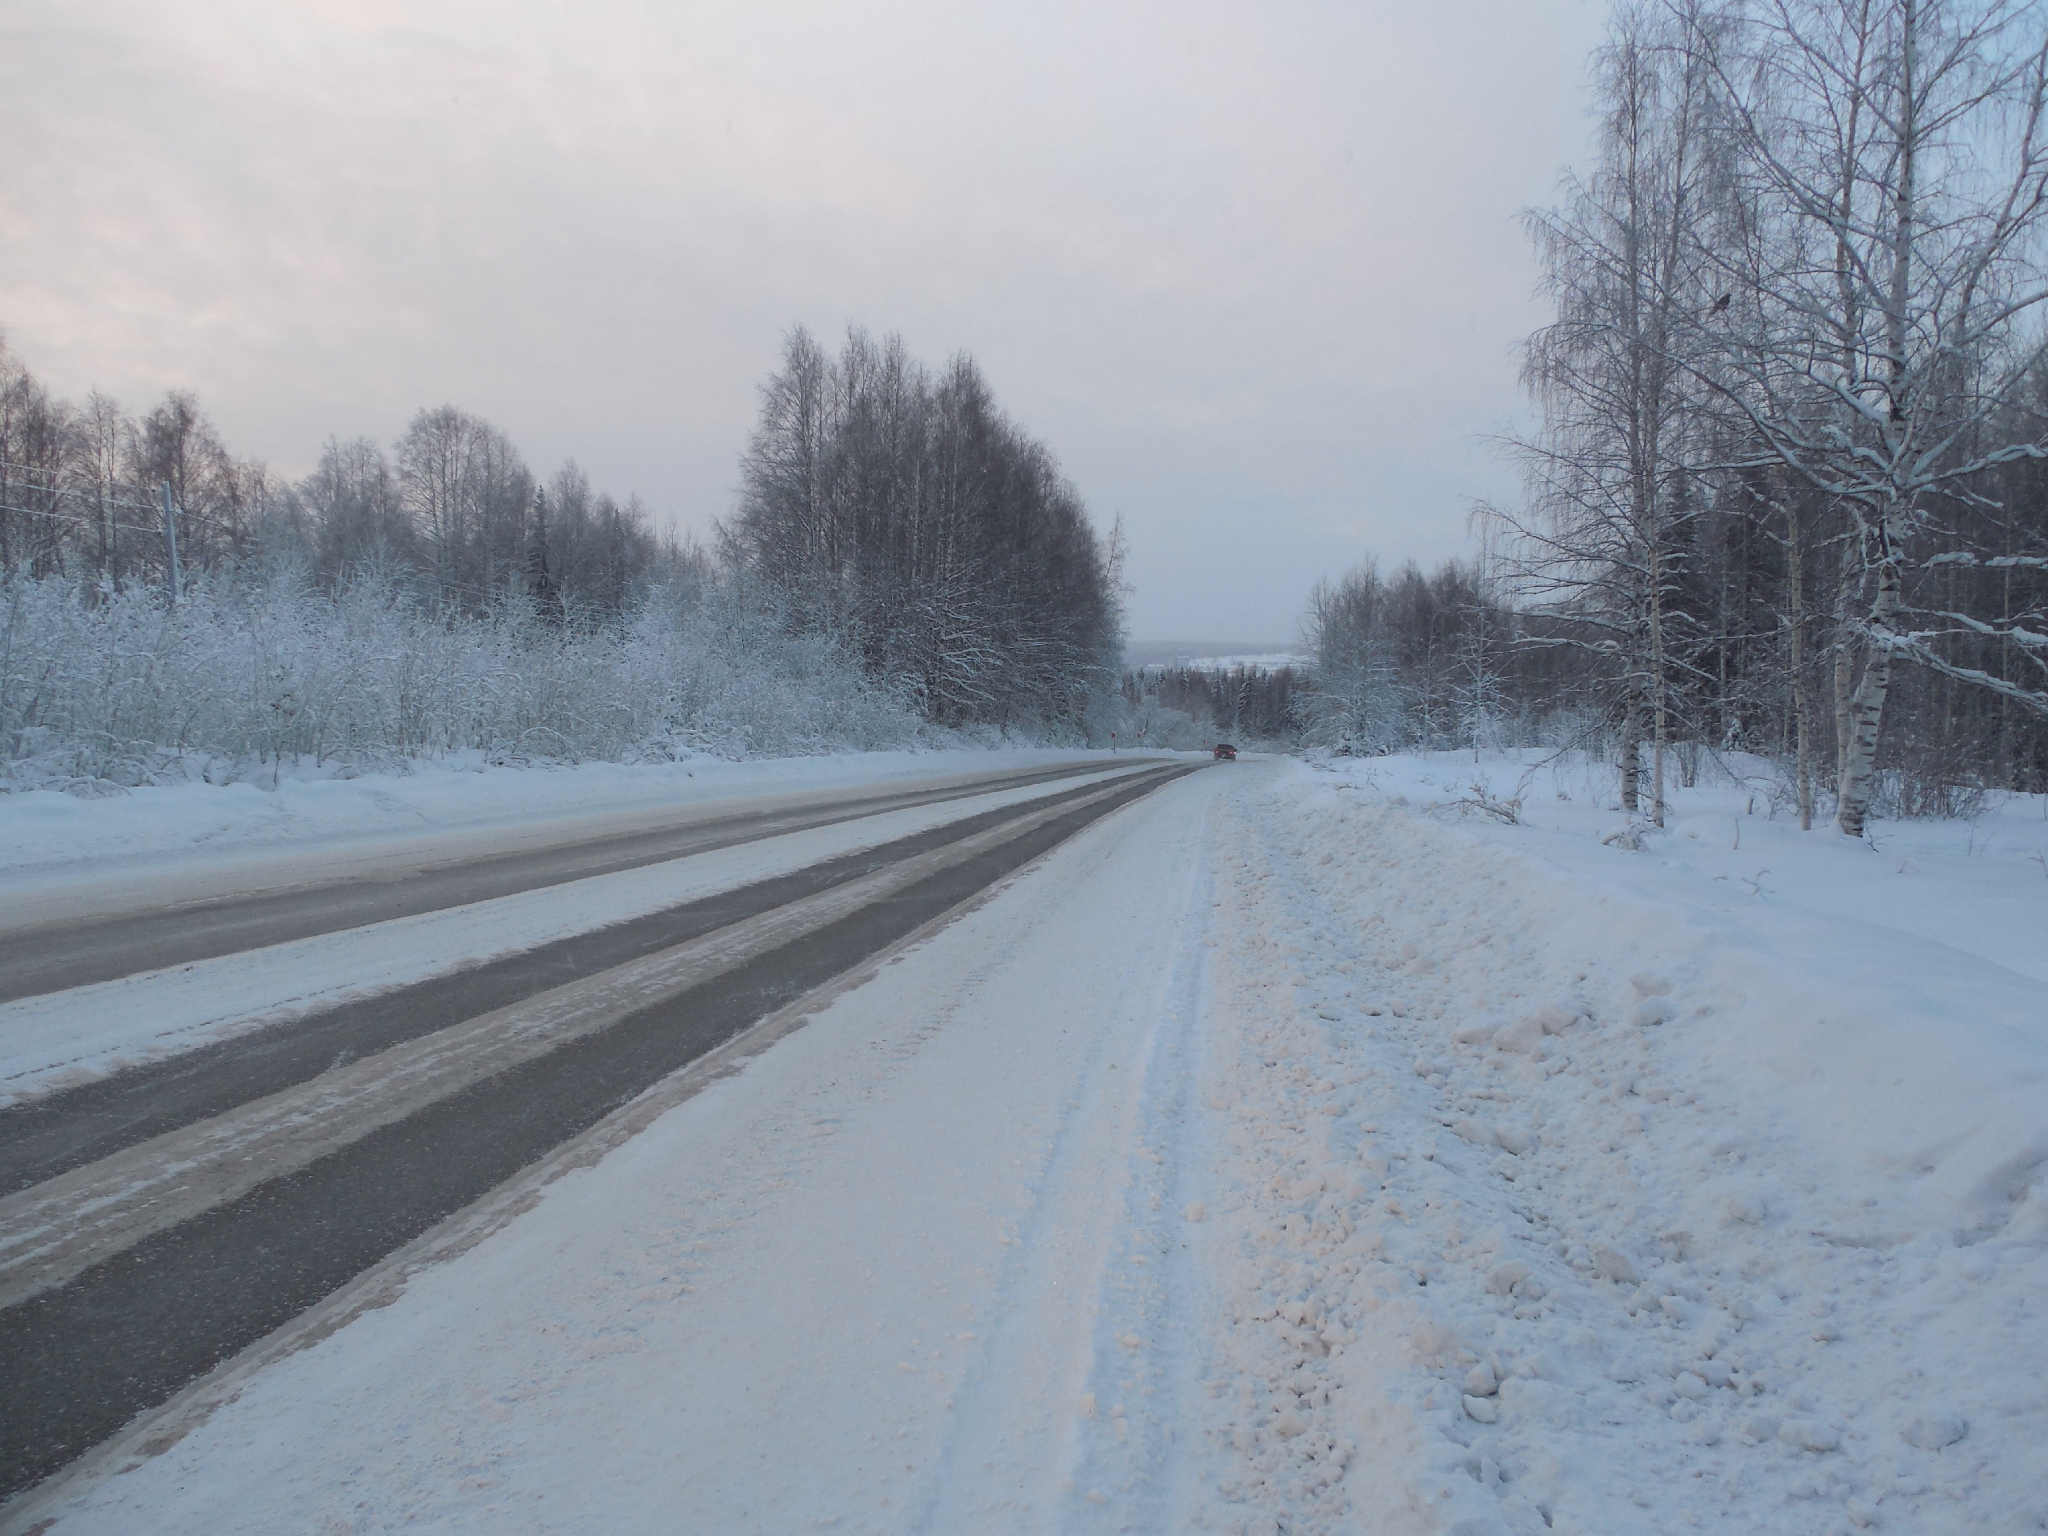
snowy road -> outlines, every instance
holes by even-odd
[[[895,787],[794,795],[550,824],[510,835],[501,830],[346,849],[321,858],[289,857],[149,878],[106,880],[17,905],[0,932],[0,1003],[139,973],[501,898],[872,816],[1100,772],[1099,763],[1069,764],[1018,771],[945,776],[909,789]]]
[[[543,947],[539,971],[527,952],[340,1006],[0,1111],[0,1156],[17,1185],[0,1209],[0,1469],[16,1489],[51,1470],[547,1152],[747,1026],[916,929],[1089,823],[1187,770],[1137,765],[1108,772],[1013,775],[970,796],[948,791],[890,795],[862,825],[886,827],[908,807],[947,818],[935,826]],[[574,849],[574,863],[605,867],[574,882],[550,877],[551,896],[601,923],[609,892],[651,863],[613,841]],[[149,1005],[153,983],[176,986],[193,965],[128,980],[129,1001]],[[513,892],[463,906],[487,924],[524,895]],[[729,845],[756,817],[724,818],[711,829]],[[657,835],[665,867],[689,859]],[[502,864],[487,868],[483,884],[502,883]],[[819,826],[815,807],[791,831]]]
[[[1952,946],[1887,933],[1895,968],[1858,950],[1859,977],[1789,971],[1768,936],[1804,951],[1843,917],[1720,883],[1727,844],[1705,849],[1695,890],[1676,834],[1663,856],[1616,851],[1595,834],[1473,823],[1345,773],[1254,760],[1181,778],[1080,829],[944,924],[926,926],[575,1136],[134,1425],[0,1521],[59,1532],[620,1531],[1623,1533],[2035,1530],[2047,1525],[2048,1325],[2038,1301],[2048,1257],[2048,1012],[2036,977],[1980,965],[1942,1018],[1905,981],[1956,966]],[[1756,816],[1738,830],[1794,882],[1835,862],[1868,885],[1871,852],[1808,841]],[[2036,932],[2048,898],[2015,884],[2015,932]]]

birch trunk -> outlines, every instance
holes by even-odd
[[[1652,821],[1660,828],[1665,825],[1665,763],[1668,738],[1668,718],[1661,604],[1661,565],[1659,546],[1653,543],[1651,550],[1651,573],[1652,577],[1650,611],[1652,677],[1653,751]]]
[[[1902,602],[1898,550],[1908,527],[1910,507],[1895,476],[1905,460],[1907,430],[1916,406],[1907,348],[1907,310],[1913,283],[1914,248],[1918,230],[1917,159],[1920,138],[1916,78],[1920,15],[1916,0],[1902,0],[1899,156],[1890,241],[1890,269],[1883,315],[1889,401],[1881,436],[1893,477],[1870,532],[1877,545],[1877,583],[1870,610],[1868,652],[1852,705],[1849,742],[1844,754],[1837,808],[1837,826],[1847,836],[1863,836],[1892,663],[1892,650],[1885,642],[1893,628]]]
[[[1813,792],[1810,735],[1810,701],[1804,664],[1806,618],[1804,604],[1803,553],[1796,504],[1789,496],[1786,501],[1789,592],[1789,624],[1790,660],[1796,739],[1796,785],[1801,831],[1812,830]]]
[[[1834,777],[1838,787],[1847,769],[1855,678],[1854,628],[1851,618],[1854,600],[1852,584],[1845,557],[1845,565],[1836,594],[1836,630],[1833,655],[1832,680],[1836,752]]]
[[[1849,707],[1849,734],[1844,752],[1838,791],[1837,826],[1846,836],[1861,837],[1864,833],[1885,703],[1888,692],[1892,662],[1891,650],[1880,641],[1873,642]],[[1892,630],[1901,604],[1901,576],[1888,542],[1882,551],[1877,574],[1877,589],[1871,606],[1870,627],[1880,635]]]
[[[1641,761],[1640,756],[1641,722],[1637,700],[1632,690],[1626,706],[1621,731],[1620,779],[1622,808],[1633,818],[1639,814]]]

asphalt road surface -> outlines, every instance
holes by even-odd
[[[152,901],[144,911],[118,911],[81,920],[74,916],[0,932],[0,1002],[111,980],[119,977],[538,889],[872,815],[1100,772],[1099,762],[1015,772],[953,777],[934,785],[870,790],[853,794],[777,797],[765,805],[683,812],[672,821],[560,844],[434,862],[405,859],[375,862],[356,876],[215,896]]]
[[[1036,786],[1045,793],[852,854],[313,1015],[0,1111],[0,1496],[31,1488],[96,1444],[689,1063],[948,912],[1096,820],[1192,770],[1183,764],[1135,764],[1115,778],[1067,786],[1061,779],[1102,773],[1100,764],[717,812],[586,841],[103,918],[76,932],[17,932],[0,941],[0,998],[19,997],[601,875],[889,810]]]

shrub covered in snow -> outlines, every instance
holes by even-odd
[[[322,769],[344,773],[455,752],[480,751],[494,760],[614,760],[702,753],[739,757],[896,747],[930,736],[907,688],[869,679],[828,633],[792,633],[768,599],[733,581],[656,594],[617,624],[584,629],[547,623],[525,602],[507,602],[482,618],[451,613],[394,586],[368,579],[325,595],[291,572],[227,573],[200,580],[173,606],[156,591],[99,589],[19,575],[0,582],[0,747],[9,787],[112,787],[199,777],[222,780]]]

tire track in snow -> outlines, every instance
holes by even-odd
[[[945,1440],[901,1529],[934,1533],[1129,1530],[1134,1506],[1161,1516],[1173,1497],[1181,1441],[1171,1427],[1190,1371],[1185,1271],[1168,1280],[1165,1255],[1177,1251],[1179,1216],[1166,1202],[1180,1163],[1159,1149],[1174,1134],[1185,1089],[1201,951],[1186,942],[1206,919],[1214,877],[1206,841],[1209,807],[1225,780],[1204,774],[1205,803],[1190,806],[1182,790],[1177,846],[1142,855],[1173,858],[1176,889],[1158,896],[1142,938],[1124,958],[1130,975],[1155,970],[1159,980],[1115,998],[1116,1015],[1084,1061],[1030,1184],[991,1308],[1000,1317],[964,1377]],[[1127,841],[1093,851],[1098,862],[1138,855]]]
[[[1219,800],[1239,781],[1233,777],[1202,811],[1195,858],[1173,920],[1178,949],[1161,980],[1146,1037],[1137,1112],[1131,1126],[1122,1200],[1096,1300],[1093,1364],[1080,1422],[1072,1488],[1061,1531],[1197,1530],[1207,1496],[1198,1485],[1197,1386],[1208,1362],[1214,1307],[1190,1245],[1200,1223],[1213,1153],[1208,1128],[1194,1119],[1192,1098],[1202,1047],[1211,926],[1217,905],[1215,843]]]
[[[299,1083],[462,1018],[471,1018],[745,920],[1001,820],[1026,803],[1049,804],[1130,775],[1118,768],[1077,787],[1054,784],[979,796],[963,805],[863,817],[757,848],[727,850],[415,917],[0,1006],[0,1030],[20,1059],[40,1063],[0,1086],[23,1099],[0,1103],[0,1194],[20,1190],[126,1147]],[[39,1058],[24,1040],[94,1034],[90,1020],[149,1017],[152,1034],[92,1066],[114,1069],[68,1088],[52,1078],[92,1069]],[[160,1053],[158,1059],[124,1065],[122,1055]]]

